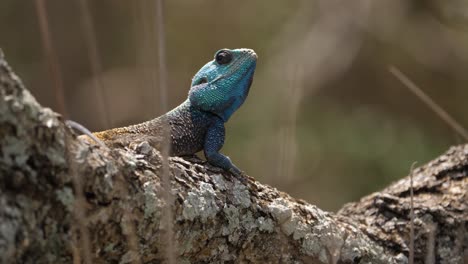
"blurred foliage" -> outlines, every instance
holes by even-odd
[[[343,204],[374,191],[407,174],[414,160],[421,165],[454,144],[462,143],[461,139],[405,88],[388,73],[388,65],[396,65],[463,124],[468,124],[466,112],[468,48],[466,1],[414,1],[400,0],[370,1],[322,0],[318,1],[298,0],[282,1],[166,0],[166,36],[171,108],[184,100],[193,74],[221,48],[247,47],[255,49],[259,56],[257,72],[248,100],[227,125],[227,140],[223,152],[229,155],[237,165],[258,179],[326,209],[335,210]],[[104,86],[113,127],[148,120],[166,110],[158,108],[156,8],[152,0],[110,0],[88,1],[103,69],[98,77],[92,74],[82,22],[83,15],[76,0],[48,0],[46,5],[54,49],[58,55],[61,72],[64,80],[67,108],[70,118],[84,124],[92,130],[104,129],[92,78],[99,78]],[[57,104],[42,45],[34,1],[2,0],[0,4],[0,45],[11,64],[41,103],[55,109]]]

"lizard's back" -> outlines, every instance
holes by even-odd
[[[142,123],[125,127],[111,129],[99,132],[93,133],[97,138],[101,140],[109,147],[121,147],[126,146],[133,142],[139,142],[146,141],[155,148],[160,149],[163,140],[168,140],[164,135],[163,128],[169,124],[170,155],[190,155],[202,150],[204,146],[206,131],[216,117],[214,114],[194,109],[188,100],[179,106],[171,111],[155,119]]]

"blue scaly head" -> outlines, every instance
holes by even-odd
[[[191,105],[203,111],[210,112],[219,116],[225,123],[231,116],[243,103],[248,95],[249,89],[252,83],[254,72],[256,67],[257,55],[252,49],[223,49],[216,52],[214,59],[202,67],[193,78],[189,94],[189,98]]]

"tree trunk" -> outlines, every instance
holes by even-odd
[[[39,105],[0,55],[0,261],[4,263],[238,263],[408,263],[410,250],[410,182],[408,176],[379,192],[369,195],[358,202],[345,205],[338,213],[329,213],[250,178],[236,178],[196,158],[169,157],[170,188],[161,181],[163,170],[161,154],[144,142],[125,149],[109,149],[79,141],[59,115]],[[414,170],[414,245],[415,263],[468,263],[468,146],[457,146],[423,167]]]

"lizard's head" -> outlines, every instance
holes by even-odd
[[[216,52],[213,60],[209,62],[200,69],[193,78],[189,94],[189,98],[191,105],[201,110],[213,113],[219,116],[226,122],[230,117],[242,104],[246,98],[253,80],[253,76],[256,67],[257,55],[252,49],[223,49]]]

